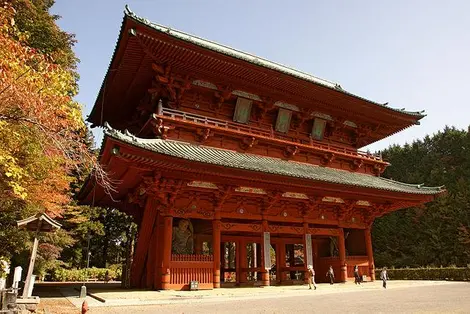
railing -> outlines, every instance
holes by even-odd
[[[213,280],[213,255],[201,255],[172,255],[170,265],[171,274],[170,279],[170,285],[187,285],[191,281],[197,281],[201,284],[212,284]]]
[[[257,136],[280,141],[289,142],[295,145],[300,145],[327,152],[337,153],[357,158],[357,157],[369,160],[383,162],[382,157],[365,152],[338,146],[328,143],[323,143],[312,139],[308,133],[300,132],[296,132],[297,135],[301,135],[304,139],[281,134],[273,130],[272,125],[262,128],[224,120],[168,108],[162,108],[160,112],[158,112],[158,116],[162,118],[166,117],[176,121],[181,121],[199,124],[209,127],[213,127],[230,131],[245,133],[250,136]]]
[[[212,262],[213,260],[213,255],[193,254],[189,255],[183,254],[172,254],[171,259],[171,261],[180,261],[199,262]]]
[[[202,124],[209,126],[213,126],[230,130],[249,133],[251,134],[269,137],[273,137],[274,133],[273,129],[269,130],[265,129],[242,124],[219,119],[215,118],[212,118],[192,113],[185,112],[168,108],[163,108],[161,114],[162,116],[166,116],[175,119],[179,119],[185,121],[189,121]]]

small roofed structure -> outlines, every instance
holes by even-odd
[[[34,236],[33,248],[31,254],[30,261],[24,287],[23,294],[23,298],[31,297],[32,290],[34,283],[31,283],[31,279],[34,267],[39,242],[38,237],[38,232],[53,232],[61,228],[61,224],[58,223],[52,219],[45,213],[38,213],[38,214],[19,221],[17,221],[17,227],[27,229],[25,230],[36,232]]]
[[[38,214],[19,221],[17,221],[17,225],[20,229],[23,227],[29,231],[49,232],[56,231],[53,229],[60,229],[61,225],[52,219],[47,215],[43,213]]]

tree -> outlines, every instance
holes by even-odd
[[[383,157],[393,165],[387,169],[383,176],[400,181],[411,183],[424,183],[429,186],[436,186],[445,185],[448,193],[435,201],[418,208],[411,208],[394,212],[375,221],[373,231],[375,256],[377,266],[429,266],[467,265],[470,253],[470,132],[447,126],[443,131],[402,146],[392,146],[383,152]]]

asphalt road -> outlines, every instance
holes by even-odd
[[[310,296],[297,296],[263,299],[231,300],[227,298],[212,302],[185,304],[156,305],[150,306],[94,308],[88,312],[92,314],[131,313],[214,313],[334,313],[470,313],[470,283],[457,283],[443,285],[414,287],[407,287],[394,289],[360,290],[354,292],[317,295],[313,289]]]

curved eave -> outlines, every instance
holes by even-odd
[[[394,135],[399,133],[413,126],[414,125],[419,125],[419,121],[418,120],[416,124],[411,124],[403,127],[399,129],[394,130],[394,131],[387,134],[378,138],[371,138],[362,145],[357,147],[357,149],[360,149],[372,144],[380,141]],[[424,117],[426,116],[425,114]]]
[[[265,156],[254,155],[216,148],[195,145],[183,142],[158,139],[144,139],[138,138],[128,133],[124,133],[111,129],[107,129],[104,136],[116,141],[121,142],[150,152],[194,162],[250,171],[314,181],[368,189],[418,195],[437,195],[445,192],[444,187],[425,187],[419,184],[415,185],[404,183],[370,175],[353,172],[291,161]]]

